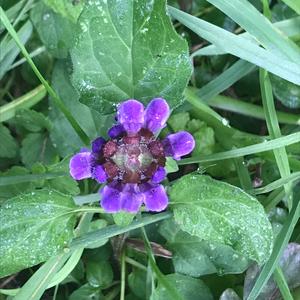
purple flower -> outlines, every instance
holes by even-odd
[[[117,113],[118,124],[114,125],[108,132],[110,140],[105,141],[101,136],[92,142],[92,151],[85,149],[71,158],[70,163],[70,174],[74,179],[79,180],[90,177],[101,183],[108,182],[100,192],[102,197],[101,205],[107,213],[115,213],[121,210],[136,214],[143,203],[147,210],[159,212],[165,209],[168,204],[168,197],[164,188],[160,183],[167,176],[164,168],[167,155],[177,160],[191,152],[196,144],[192,135],[184,131],[168,135],[164,140],[160,140],[155,136],[165,125],[170,113],[169,106],[163,98],[155,98],[149,104],[145,110],[143,104],[136,100],[131,99],[124,102],[119,105]]]

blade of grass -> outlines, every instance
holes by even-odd
[[[274,271],[273,276],[278,286],[282,296],[284,300],[293,300],[294,298],[292,296],[285,278],[281,268],[278,266],[277,266]]]
[[[89,137],[86,134],[72,115],[63,102],[52,88],[44,78],[35,65],[24,46],[20,40],[16,32],[11,24],[2,8],[0,6],[0,18],[3,23],[5,27],[16,43],[21,50],[22,54],[24,55],[32,69],[41,82],[45,87],[47,91],[52,98],[55,104],[63,113],[82,141],[85,145],[89,145],[90,141]]]
[[[15,184],[23,182],[28,182],[36,180],[48,179],[52,179],[55,178],[69,175],[69,173],[59,172],[55,172],[53,173],[33,174],[20,175],[10,176],[0,176],[0,186],[12,185]]]
[[[300,68],[299,64],[283,58],[269,50],[266,50],[254,43],[241,36],[237,36],[234,34],[210,23],[195,17],[172,7],[168,7],[172,16],[198,35],[219,47],[229,53],[263,68],[287,80],[296,84],[300,84]]]
[[[70,256],[70,253],[64,253],[57,256],[51,258],[36,271],[30,278],[22,287],[18,293],[12,300],[39,300],[49,284],[56,273],[63,265]]]
[[[282,0],[282,1],[296,12],[300,15],[300,0]]]
[[[278,121],[274,103],[272,88],[270,79],[268,73],[264,70],[260,68],[260,84],[262,97],[263,107],[265,112],[267,127],[271,138],[275,139],[281,137],[281,133]],[[273,150],[275,158],[280,174],[282,178],[288,177],[291,173],[287,154],[286,150],[284,147],[276,149]],[[283,186],[287,195],[290,195],[292,185],[288,182]],[[291,210],[292,204],[292,198],[288,196],[288,206]]]
[[[33,106],[40,101],[46,96],[46,91],[45,86],[41,85],[22,96],[0,107],[0,122],[3,122],[8,120],[11,118],[13,118],[18,110],[32,107]]]
[[[269,279],[277,265],[280,258],[285,248],[288,243],[293,231],[294,227],[295,227],[300,216],[300,201],[297,202],[295,201],[292,209],[281,230],[276,239],[274,246],[273,251],[268,261],[264,266],[261,271],[247,299],[248,300],[255,300],[259,295],[262,289]]]
[[[287,183],[291,183],[296,182],[300,180],[300,172],[295,172],[286,177],[278,179],[279,180],[274,181],[263,187],[257,188],[253,191],[255,191],[255,194],[261,194],[270,192],[281,187],[285,184]]]
[[[250,103],[229,97],[220,95],[212,98],[206,103],[212,107],[244,115],[249,117],[253,117],[258,119],[265,120],[265,116],[263,108],[260,106]],[[289,124],[300,125],[300,115],[292,114],[284,112],[276,111],[279,123]]]
[[[222,73],[217,77],[198,90],[197,95],[204,101],[208,101],[208,105],[210,99],[216,96],[231,86],[236,82],[248,74],[256,68],[256,66],[250,63],[243,60],[239,60],[230,67]]]
[[[255,37],[264,47],[280,57],[285,58],[295,63],[299,64],[300,58],[300,53],[299,49],[296,44],[295,44],[275,29],[271,22],[256,9],[249,1],[245,0],[233,0],[229,1],[217,0],[206,0],[218,8],[236,22],[249,33]]]
[[[273,22],[273,26],[283,34],[287,36],[288,37],[292,37],[298,35],[299,35],[300,17],[297,17],[293,18],[278,22],[274,23]],[[196,51],[192,54],[192,57],[203,55],[217,55],[226,54],[227,52],[221,47],[219,47],[213,44],[202,48]],[[251,35],[247,32],[237,35],[247,39],[251,39]]]
[[[234,160],[235,167],[240,181],[240,183],[242,188],[248,193],[252,194],[253,192],[253,188],[251,178],[248,169],[244,163],[244,158],[242,157],[240,157],[235,159]]]
[[[70,248],[75,249],[78,247],[86,247],[92,244],[96,241],[104,240],[112,237],[129,231],[135,229],[169,218],[173,215],[170,211],[144,217],[140,220],[134,220],[131,224],[127,226],[123,226],[113,225],[107,227],[96,231],[87,233],[81,237],[75,238],[71,243]]]
[[[226,159],[239,157],[252,154],[263,152],[276,149],[293,144],[300,142],[300,131],[292,134],[282,137],[268,141],[253,145],[240,148],[222,152],[209,155],[197,156],[180,160],[177,165],[184,165],[194,163],[199,163],[215,161]]]

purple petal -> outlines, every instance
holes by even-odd
[[[98,165],[93,169],[92,176],[92,177],[100,183],[102,183],[106,182],[106,181],[108,177],[103,167],[101,166],[103,165]]]
[[[122,203],[121,194],[119,190],[109,185],[107,185],[100,192],[102,197],[101,201],[101,205],[104,210],[108,213],[115,213],[121,210],[122,206]]]
[[[166,172],[164,167],[159,166],[158,168],[152,177],[152,182],[155,183],[159,183],[164,180],[166,176]]]
[[[171,156],[175,159],[178,160],[183,156],[188,154],[191,153],[195,146],[195,141],[192,135],[189,133],[185,131],[181,131],[174,134],[169,135],[163,140],[163,144],[166,157],[167,156]]]
[[[136,184],[128,184],[124,185],[126,186],[121,194],[122,202],[122,209],[126,211],[131,213],[135,213],[139,211],[139,209],[143,202],[143,194],[138,192],[137,192],[135,188]]]
[[[91,165],[90,167],[91,152],[80,152],[72,157],[69,164],[70,172],[71,175],[74,179],[79,180],[91,177]]]
[[[105,143],[106,142],[104,138],[100,137],[96,138],[94,141],[93,139],[92,146],[92,152],[95,153],[99,153],[101,151],[102,147]]]
[[[132,99],[133,100],[128,100],[120,104],[118,108],[118,120],[120,123],[124,128],[129,135],[134,134],[136,134],[141,128],[144,122],[144,109],[143,104],[137,101]]]
[[[163,128],[169,116],[170,112],[169,106],[165,99],[159,98],[154,98],[148,105],[145,112],[145,124],[146,128],[147,128],[154,133]]]
[[[149,184],[147,189],[144,192],[144,201],[146,208],[150,211],[154,211],[158,212],[163,210],[167,207],[168,203],[168,197],[164,188],[162,185],[151,185]]]
[[[125,133],[124,127],[120,124],[116,124],[118,125],[115,125],[108,130],[108,133],[109,137],[114,138],[112,139],[117,138]]]

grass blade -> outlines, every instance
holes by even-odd
[[[164,212],[153,215],[149,215],[144,217],[140,220],[134,220],[131,224],[127,226],[123,226],[113,225],[107,227],[93,232],[87,233],[81,237],[75,238],[72,242],[70,246],[71,249],[75,249],[79,247],[86,247],[92,244],[96,241],[104,240],[112,237],[129,231],[135,229],[166,219],[170,218],[173,214],[170,212]]]
[[[22,96],[0,107],[0,122],[3,122],[13,118],[18,110],[32,107],[34,105],[43,99],[46,95],[46,91],[45,86],[41,85]]]
[[[219,47],[229,53],[263,68],[287,80],[296,84],[300,84],[300,68],[299,64],[292,62],[277,55],[270,51],[264,49],[254,43],[241,36],[238,36],[210,23],[190,15],[172,7],[168,7],[172,16],[198,35]]]
[[[247,299],[248,300],[255,300],[259,295],[263,287],[267,282],[271,276],[276,267],[283,252],[292,234],[294,227],[295,227],[300,216],[300,200],[297,204],[295,201],[292,209],[281,230],[276,239],[274,246],[273,251],[268,261],[264,266],[261,271]]]
[[[294,299],[292,296],[285,278],[281,268],[278,266],[277,266],[274,271],[273,275],[274,279],[276,282],[282,295],[284,300],[292,300]]]
[[[56,273],[63,265],[69,257],[71,253],[63,253],[50,259],[36,271],[24,285],[18,293],[13,299],[16,300],[39,300],[47,287]]]
[[[282,0],[282,1],[296,12],[300,15],[300,1],[298,0]]]
[[[283,34],[287,36],[288,37],[292,37],[298,35],[299,35],[300,19],[300,17],[296,17],[294,18],[293,18],[274,23],[273,22],[273,26]],[[219,55],[228,53],[221,47],[217,47],[216,45],[210,45],[195,51],[192,55],[192,57],[196,56],[205,55]],[[251,35],[247,32],[237,35],[251,40]]]
[[[263,152],[276,149],[293,144],[300,142],[300,131],[292,134],[282,137],[268,141],[263,142],[258,144],[248,146],[241,148],[231,150],[213,154],[209,155],[193,157],[184,159],[178,161],[178,165],[184,165],[194,163],[198,163],[209,162],[227,159],[239,157],[252,154]]]
[[[255,65],[252,64],[243,60],[239,60],[213,80],[211,81],[200,89],[197,94],[203,101],[207,101],[216,96],[231,86],[236,82],[248,74],[255,69]]]
[[[41,82],[45,87],[50,96],[52,97],[55,104],[63,113],[82,141],[85,145],[89,145],[90,141],[89,137],[86,134],[72,115],[63,102],[58,96],[41,74],[35,65],[29,54],[20,40],[16,32],[11,24],[2,8],[0,6],[0,18],[3,23],[5,27],[16,43],[27,60],[32,69]]]
[[[258,119],[265,120],[265,116],[263,108],[260,106],[250,103],[229,97],[220,95],[214,97],[209,100],[208,105],[212,107],[244,115],[248,117],[253,117]],[[284,112],[277,111],[278,123],[300,125],[300,115],[292,114]]]
[[[300,59],[300,53],[299,49],[292,41],[287,38],[274,28],[271,22],[256,9],[249,1],[245,0],[233,0],[229,1],[217,0],[207,0],[212,4],[218,8],[236,22],[249,33],[255,37],[263,46],[279,56],[279,57],[284,58],[296,63],[299,63]]]

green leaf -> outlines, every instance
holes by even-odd
[[[292,109],[300,108],[300,86],[294,84],[282,79],[281,78],[274,75],[270,76],[270,77],[274,94],[279,101],[285,106]]]
[[[127,226],[131,223],[135,216],[135,214],[125,212],[121,211],[123,212],[116,213],[112,215],[115,223],[116,224],[120,226]]]
[[[205,241],[196,236],[189,235],[188,233],[181,231],[175,223],[170,221],[165,221],[160,228],[160,232],[168,241],[167,246],[168,250],[170,248],[173,254],[172,259],[176,273],[179,273],[195,277],[197,277],[209,274],[218,273],[219,275],[237,273],[241,273],[245,271],[249,264],[247,260],[229,246],[212,242]]]
[[[25,109],[24,110],[20,110],[16,115],[16,119],[19,125],[20,125],[29,131],[34,132],[38,132],[43,130],[44,129],[50,130],[51,126],[51,124],[49,120],[41,113],[33,110]]]
[[[128,279],[128,283],[129,287],[134,295],[135,295],[140,299],[146,299],[146,284],[147,280],[146,273],[144,270],[140,270],[136,268],[129,274]]]
[[[174,158],[168,157],[166,159],[166,165],[165,167],[167,174],[176,172],[180,169],[179,168],[177,164],[176,160],[172,159]]]
[[[190,120],[190,116],[188,112],[179,112],[181,113],[173,114],[172,114],[168,120],[168,124],[172,129],[175,132],[183,130],[185,130],[187,124]]]
[[[54,147],[53,146],[47,133],[31,133],[26,136],[22,142],[21,155],[22,161],[25,165],[29,167],[38,161],[46,164],[50,164],[56,161],[55,160],[57,155]]]
[[[295,243],[290,243],[286,248],[283,253],[279,261],[279,265],[283,272],[286,280],[291,291],[292,290],[300,286],[300,245]],[[244,289],[245,297],[248,296],[260,272],[260,268],[256,265],[252,265],[248,270],[246,274],[244,285]],[[263,300],[272,298],[272,295],[280,293],[279,292],[278,288],[273,278],[271,278],[264,287],[261,292],[257,300]]]
[[[0,277],[6,276],[37,264],[46,260],[60,251],[62,248],[67,246],[73,236],[73,228],[75,224],[75,217],[72,211],[75,207],[72,198],[55,191],[47,190],[40,190],[27,194],[21,195],[6,201],[0,209],[0,217],[2,224],[0,231],[1,242],[0,249],[1,260],[0,267]]]
[[[207,124],[203,123],[202,127],[196,131],[193,135],[196,143],[195,147],[193,151],[193,155],[200,155],[204,154],[205,155],[212,154],[214,150],[215,142],[214,130],[210,127],[209,127],[205,125]]]
[[[73,66],[72,82],[80,94],[80,101],[92,108],[102,113],[109,113],[115,109],[115,105],[125,99],[134,98],[139,100],[146,104],[154,97],[164,97],[172,107],[178,106],[182,101],[182,93],[189,79],[192,70],[188,52],[187,43],[176,33],[166,12],[166,1],[158,0],[150,2],[146,0],[128,1],[110,1],[100,0],[98,1],[89,1],[85,7],[78,21],[78,29],[79,33],[76,45],[71,51]]]
[[[215,180],[207,176],[199,175],[187,175],[178,180],[172,187],[169,192],[171,201],[174,206],[174,217],[181,229],[202,239],[230,246],[236,251],[242,254],[246,257],[256,261],[261,264],[268,259],[272,251],[273,237],[272,228],[261,204],[253,197],[236,187],[220,181]],[[189,197],[185,197],[188,193]]]
[[[64,58],[68,56],[69,49],[73,46],[73,43],[75,38],[74,23],[61,15],[55,12],[41,1],[35,5],[35,6],[31,11],[31,19],[37,31],[42,42],[46,47],[49,52],[55,57],[60,58]]]
[[[69,300],[98,300],[103,299],[104,296],[101,293],[100,289],[96,288],[93,287],[88,284],[83,285],[77,289],[70,295]]]
[[[111,126],[114,118],[105,117],[100,115],[78,101],[79,95],[73,87],[70,81],[70,76],[68,71],[72,66],[65,61],[61,60],[55,64],[52,76],[52,81],[53,87],[64,102],[66,106],[72,114],[80,125],[89,136],[92,139],[100,135],[104,136],[108,128],[108,122]],[[66,156],[84,146],[84,145],[72,127],[66,119],[61,111],[57,108],[51,99],[50,101],[50,106],[51,108],[49,116],[53,124],[53,127],[50,133],[50,137],[58,152],[62,156]],[[69,137],[66,139],[66,135]]]
[[[186,276],[178,274],[170,274],[165,276],[166,280],[176,289],[181,296],[183,300],[196,300],[194,299],[203,300],[212,300],[213,298],[208,288],[201,280]],[[157,287],[152,294],[150,300],[173,300],[174,298],[170,295],[168,291],[163,285],[159,283]]]
[[[111,283],[113,279],[113,271],[111,266],[109,262],[107,261],[94,261],[92,260],[87,262],[86,271],[87,280],[92,287],[99,287],[104,288],[108,287]]]
[[[169,6],[170,13],[179,21],[201,37],[207,40],[213,44],[229,53],[263,68],[287,80],[296,84],[300,84],[300,68],[298,64],[279,55],[275,54],[270,50],[266,50],[253,42],[242,36],[237,36],[234,34],[221,28],[176,9]]]
[[[0,157],[7,158],[12,158],[16,155],[17,149],[17,144],[16,142],[10,133],[9,129],[3,125],[1,123],[0,126],[0,142],[1,140],[0,147]]]
[[[77,1],[63,0],[44,0],[44,3],[51,8],[57,13],[61,15],[61,16],[70,20],[75,23],[76,23],[77,20],[83,8],[83,4],[85,2],[82,0]]]
[[[300,1],[298,0],[282,0],[282,1],[296,12],[300,15]]]

